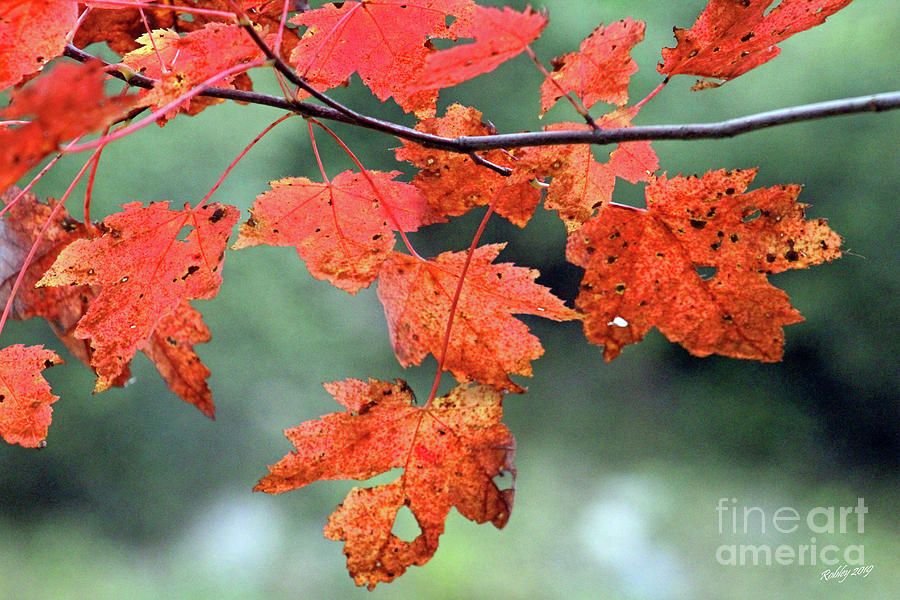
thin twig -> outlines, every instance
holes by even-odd
[[[349,115],[332,107],[300,102],[254,92],[217,88],[209,88],[197,95],[233,100],[288,110],[309,117],[340,122],[388,134],[432,148],[462,153],[505,148],[573,144],[587,144],[606,145],[631,141],[654,140],[687,140],[727,138],[771,127],[856,113],[885,111],[900,109],[900,91],[895,91],[790,107],[717,122],[674,125],[655,125],[613,129],[529,132],[448,138],[422,132],[412,128],[353,112]],[[113,69],[110,74],[140,87],[152,87],[154,80],[138,75],[128,77]],[[97,58],[70,45],[64,54],[82,62]]]

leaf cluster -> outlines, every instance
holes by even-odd
[[[343,541],[349,570],[358,586],[390,581],[433,556],[451,506],[473,521],[504,527],[512,511],[514,486],[501,489],[494,478],[514,473],[514,438],[501,420],[504,393],[525,391],[511,376],[529,376],[543,346],[516,314],[582,322],[585,335],[610,361],[654,327],[692,353],[777,362],[783,354],[783,326],[802,319],[783,293],[766,276],[839,258],[841,240],[823,220],[805,221],[799,185],[750,189],[756,170],[714,171],[691,177],[665,175],[649,140],[621,142],[600,153],[584,143],[526,143],[462,153],[448,141],[495,137],[496,132],[476,108],[454,104],[438,115],[438,93],[526,53],[544,70],[530,46],[550,22],[542,11],[487,8],[468,0],[364,0],[311,8],[274,1],[174,0],[171,4],[25,1],[3,9],[0,87],[14,86],[0,124],[0,183],[5,217],[0,223],[0,299],[6,300],[5,318],[44,317],[73,355],[96,372],[96,393],[125,383],[136,351],[147,353],[173,391],[211,418],[215,414],[205,368],[193,348],[211,337],[192,301],[216,296],[227,252],[259,245],[292,246],[313,276],[349,293],[376,284],[398,363],[408,368],[431,356],[439,363],[433,389],[420,407],[406,383],[350,379],[325,386],[344,410],[285,431],[296,450],[274,465],[254,489],[277,494],[323,479],[365,479],[397,467],[404,470],[394,483],[353,489],[327,523],[325,537]],[[306,116],[316,153],[314,130],[333,137],[359,167],[328,178],[321,164],[321,181],[297,175],[275,181],[257,197],[230,250],[227,242],[241,217],[238,208],[204,198],[194,206],[131,203],[99,223],[75,220],[60,201],[43,201],[13,185],[55,152],[95,149],[82,172],[95,168],[103,147],[141,127],[204,111],[227,97],[272,104]],[[644,105],[676,74],[704,77],[696,89],[715,87],[776,57],[780,40],[819,24],[851,0],[785,0],[766,14],[769,0],[711,0],[690,30],[676,29],[676,47],[662,50],[662,85],[644,100],[629,104],[628,79],[639,69],[630,52],[644,37],[645,23],[628,19],[597,27],[575,50],[553,60],[539,93],[542,115],[559,101],[570,102],[585,122],[549,124],[544,132],[598,132],[630,129]],[[495,214],[524,229],[539,206],[557,213],[567,233],[566,259],[585,270],[573,307],[536,282],[537,270],[498,261],[503,244],[478,245],[485,224]],[[12,345],[0,351],[0,436],[29,448],[45,445],[54,397],[40,372],[62,360],[42,346]],[[313,99],[320,116],[403,135],[394,157],[405,171],[367,170],[306,102]],[[478,209],[487,207],[470,247],[423,258],[405,234]],[[355,76],[381,101],[392,101],[418,121],[412,129],[361,115],[326,95]],[[285,92],[277,103],[254,95],[247,69],[273,67]],[[398,510],[404,505],[412,510],[422,533],[409,543],[390,533]],[[646,209],[612,202],[621,180],[646,184]],[[101,41],[122,59],[115,65],[89,60],[84,48]],[[444,370],[460,383],[444,397],[436,395]],[[40,70],[63,53],[87,62]],[[110,94],[106,81],[113,75],[127,81],[121,93]],[[601,102],[611,106],[599,117],[589,112]]]

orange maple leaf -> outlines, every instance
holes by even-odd
[[[171,390],[185,401],[196,406],[206,417],[215,418],[215,410],[207,380],[211,372],[200,360],[193,348],[195,344],[209,342],[211,335],[201,316],[186,300],[182,300],[173,311],[162,317],[157,324],[150,338],[140,349],[151,359]]]
[[[134,97],[106,97],[103,83],[106,78],[102,64],[96,62],[84,65],[63,64],[54,68],[51,76],[43,76],[21,89],[10,92],[10,105],[0,112],[0,120],[30,120],[26,125],[0,128],[0,191],[4,190],[66,141],[84,134],[99,130],[125,116]]]
[[[123,205],[124,211],[106,218],[102,225],[103,235],[92,239],[79,239],[65,248],[39,282],[37,286],[97,285],[102,289],[76,327],[75,336],[80,339],[90,339],[92,350],[91,365],[98,375],[95,391],[103,391],[116,381],[137,350],[145,346],[162,320],[187,299],[206,299],[214,297],[222,281],[220,272],[228,237],[239,216],[238,209],[213,203],[196,209],[170,210],[167,202],[158,202],[143,208],[139,202]],[[183,227],[192,228],[185,238],[179,239]]]
[[[539,272],[507,263],[491,264],[505,245],[497,244],[476,248],[468,269],[457,307],[444,366],[460,381],[475,381],[502,389],[519,392],[525,391],[509,379],[508,374],[531,375],[531,361],[544,354],[540,342],[514,314],[532,314],[560,321],[578,318],[578,314],[569,309],[546,288],[534,283]],[[392,346],[401,365],[420,364],[428,353],[441,357],[447,322],[460,274],[466,259],[466,252],[446,252],[427,262],[395,251],[382,267],[378,287],[378,296],[384,306]]]
[[[511,181],[491,169],[475,165],[468,155],[459,153],[430,149],[404,140],[403,145],[395,151],[396,159],[409,161],[421,169],[412,182],[424,195],[434,211],[442,215],[457,216],[462,215],[477,206],[492,204],[496,212],[522,228],[530,218],[541,198],[541,191],[532,185],[528,179]],[[482,121],[482,113],[473,108],[454,104],[446,110],[446,116],[429,118],[421,121],[416,125],[416,130],[444,137],[473,136],[489,135],[497,132]],[[500,166],[511,168],[517,164],[507,152],[496,150],[479,154],[484,158]]]
[[[262,57],[262,52],[243,28],[237,25],[217,23],[209,23],[205,27],[182,36],[171,30],[158,30],[141,35],[136,41],[143,46],[126,54],[122,62],[136,72],[159,80],[152,90],[142,91],[140,95],[143,101],[155,109],[167,104],[209,78],[232,67]],[[178,110],[183,110],[192,115],[199,113],[206,106],[224,101],[216,98],[196,98],[186,101],[177,109],[169,112],[166,117],[171,119]],[[236,76],[231,76],[216,83],[218,87],[233,88]]]
[[[91,365],[93,353],[89,341],[75,337],[76,326],[101,291],[98,285],[71,285],[59,287],[34,287],[67,245],[76,240],[90,238],[91,232],[85,225],[70,217],[64,208],[60,207],[38,243],[37,251],[27,270],[12,305],[11,317],[22,320],[36,316],[44,318],[70,351],[85,364]],[[149,356],[171,389],[184,400],[194,405],[208,416],[214,417],[214,407],[206,380],[210,373],[193,350],[193,344],[209,341],[209,330],[201,321],[201,315],[184,300],[173,312],[163,318],[141,350]],[[30,249],[55,207],[52,203],[41,203],[32,193],[25,193],[10,209],[0,224],[0,306],[6,303],[13,284]],[[109,383],[113,386],[123,386],[130,376],[129,366],[126,362],[121,373]],[[13,187],[0,196],[0,202],[7,205],[20,191]]]
[[[371,488],[354,488],[330,518],[325,528],[325,538],[343,541],[348,568],[357,585],[367,585],[371,591],[378,582],[388,582],[403,574],[409,565],[424,565],[436,552],[447,514],[454,505],[463,516],[480,524],[490,521],[500,529],[508,522],[513,503],[514,489],[499,490],[493,478],[508,471],[515,478],[514,458],[515,440],[501,420],[503,393],[488,387],[460,385],[427,407],[416,408],[413,393],[404,382],[346,380],[324,386],[349,411],[333,413],[284,431],[296,449],[272,467],[253,490],[279,494],[319,480],[344,479],[364,480],[397,467],[405,470],[395,482]],[[418,522],[421,532],[413,541],[405,541],[390,533],[398,510],[407,505]]]
[[[776,44],[797,33],[823,23],[827,17],[848,5],[853,0],[784,0],[766,14],[773,0],[711,0],[690,30],[675,28],[676,48],[662,48],[663,64],[658,65],[658,71],[666,75],[689,74],[726,80],[734,78],[774,58],[780,51]],[[701,84],[697,89],[710,86]]]
[[[425,68],[415,85],[416,89],[425,90],[450,87],[491,71],[504,62],[522,53],[527,45],[539,37],[548,20],[546,14],[528,8],[522,13],[507,7],[500,9],[476,5],[466,19],[458,19],[450,28],[451,32],[461,38],[474,38],[474,42],[457,46],[428,55]]]
[[[641,141],[619,144],[609,155],[609,160],[603,164],[595,161],[593,149],[588,144],[522,148],[516,151],[515,177],[527,179],[551,177],[543,207],[549,210],[557,210],[569,233],[577,229],[611,199],[617,176],[631,182],[646,181],[659,166],[658,159],[649,142]],[[631,120],[638,111],[634,109],[622,108],[594,121],[600,129],[630,127]],[[588,125],[576,123],[559,123],[545,127],[546,131],[590,129]]]
[[[825,220],[807,221],[803,219],[804,204],[795,202],[801,186],[779,186],[744,192],[757,170],[717,171],[696,177],[655,178],[647,185],[647,210],[609,206],[568,238],[567,259],[586,270],[576,305],[585,312],[584,331],[590,342],[605,345],[604,358],[608,361],[618,356],[623,346],[639,341],[652,326],[696,356],[716,354],[767,361],[780,361],[783,350],[783,326],[803,319],[789,303],[786,293],[770,285],[765,275],[829,261],[840,256],[840,237],[827,227]],[[712,267],[716,274],[704,280],[698,270]]]
[[[542,116],[565,92],[574,92],[581,100],[585,107],[589,108],[599,101],[623,106],[628,100],[627,90],[631,75],[638,71],[638,66],[630,55],[631,49],[644,38],[645,23],[628,18],[611,24],[607,27],[599,26],[582,42],[578,52],[567,54],[552,61],[554,68],[552,75],[553,81],[544,81],[541,87]]]
[[[49,385],[40,373],[45,368],[64,362],[55,353],[40,346],[13,345],[0,350],[0,435],[8,443],[17,443],[25,447],[37,448],[45,446],[47,433],[51,421],[52,411],[50,405],[59,398],[51,394]]]
[[[19,0],[14,2],[5,0],[0,6],[0,91],[21,81],[23,77],[40,70],[50,61],[61,54],[65,47],[67,35],[74,25],[78,14],[78,6],[75,0]],[[0,186],[1,190],[6,186]]]
[[[433,115],[436,92],[423,92],[412,89],[411,85],[418,77],[424,67],[426,56],[433,52],[429,39],[455,37],[445,23],[448,16],[464,21],[474,5],[470,0],[421,0],[411,3],[404,0],[381,0],[377,2],[344,2],[328,4],[319,9],[306,11],[292,18],[291,23],[307,26],[307,30],[290,56],[290,63],[296,66],[297,73],[320,91],[344,84],[353,73],[358,73],[364,82],[380,100],[384,101],[391,97],[407,112],[413,111],[422,116]]]
[[[381,265],[388,257],[395,244],[393,230],[414,231],[420,226],[439,221],[438,215],[434,214],[419,191],[410,184],[393,180],[400,172],[367,171],[363,174],[345,171],[323,184],[302,177],[288,178],[271,182],[271,190],[259,195],[251,210],[251,218],[241,226],[235,249],[262,244],[281,246],[294,246],[314,277],[328,281],[337,287],[353,294],[376,279]]]

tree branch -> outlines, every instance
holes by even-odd
[[[303,116],[340,122],[384,133],[431,148],[462,153],[507,148],[572,144],[589,144],[604,145],[633,141],[658,140],[687,140],[727,138],[766,128],[842,115],[900,109],[900,91],[895,91],[784,108],[718,122],[675,125],[655,125],[613,129],[531,132],[448,138],[425,133],[406,126],[364,115],[349,110],[317,105],[254,92],[212,87],[198,95],[269,106],[294,112]],[[107,63],[110,74],[132,85],[150,89],[157,81],[134,73],[128,77],[114,66]],[[81,62],[100,59],[69,44],[66,48],[65,55]]]

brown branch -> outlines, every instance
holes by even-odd
[[[395,123],[360,114],[343,107],[341,109],[285,99],[280,97],[233,89],[209,88],[200,95],[275,107],[305,116],[340,122],[388,134],[432,148],[469,154],[473,152],[505,148],[573,144],[588,144],[605,145],[631,141],[654,140],[687,140],[728,138],[765,128],[856,113],[888,111],[900,108],[900,91],[895,91],[790,107],[717,122],[674,125],[655,125],[613,129],[530,132],[449,138],[429,134]],[[108,65],[110,74],[138,87],[149,88],[156,84],[155,80],[136,74],[126,76],[113,65]],[[99,59],[71,45],[66,46],[65,55],[82,62]]]

